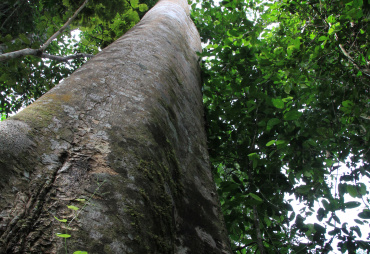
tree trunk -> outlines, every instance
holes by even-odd
[[[17,115],[0,124],[0,226],[1,240],[0,253],[72,253],[77,250],[100,253],[231,253],[209,164],[204,127],[202,97],[200,83],[200,70],[196,51],[201,51],[199,35],[190,18],[186,0],[161,0],[134,28],[87,63],[67,79]],[[65,241],[56,233],[64,233],[72,236]],[[76,216],[75,207],[80,207],[80,213]],[[67,219],[66,223],[56,220]]]

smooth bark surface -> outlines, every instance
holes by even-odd
[[[1,240],[0,253],[65,253],[64,238],[56,237],[56,233],[67,233],[72,236],[67,241],[68,253],[78,250],[101,253],[231,253],[209,164],[204,127],[202,97],[200,83],[200,69],[196,52],[201,50],[199,35],[189,16],[186,0],[161,0],[133,29],[92,59],[67,79],[17,115],[0,124],[0,226]],[[95,193],[91,201],[71,224],[71,229],[66,231],[66,225],[54,218],[71,220],[75,213],[66,206],[83,207],[79,199],[88,199]],[[104,181],[104,185],[96,189]]]

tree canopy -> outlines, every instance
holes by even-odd
[[[370,250],[370,245],[360,227],[369,224],[370,214],[368,185],[370,174],[370,98],[370,57],[369,40],[370,0],[326,0],[294,1],[226,0],[218,2],[210,1],[192,3],[192,17],[200,33],[205,46],[200,55],[203,74],[203,90],[211,163],[234,253],[322,253],[337,251],[354,253],[358,250]],[[136,23],[141,15],[156,1],[96,1],[89,2],[64,35],[52,41],[46,53],[62,56],[79,53],[92,54],[111,43]],[[0,4],[0,50],[4,53],[28,47],[38,48],[70,18],[83,1],[54,0],[20,1],[10,0]],[[66,62],[41,59],[33,55],[0,62],[1,112],[6,115],[33,101],[80,66],[87,58],[75,58]],[[361,208],[351,223],[342,222],[338,215],[340,211],[350,212]],[[74,41],[69,32],[78,27],[82,32],[80,41]],[[305,205],[298,212],[291,204],[293,198]],[[317,220],[314,224],[307,222],[307,218],[314,215]],[[344,163],[349,168],[345,173],[339,166]]]

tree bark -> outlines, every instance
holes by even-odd
[[[218,199],[209,164],[204,127],[202,97],[200,83],[200,70],[196,51],[201,51],[199,35],[189,16],[187,0],[161,0],[133,29],[93,58],[68,78],[21,112],[0,124],[0,230],[1,236],[0,253],[64,253],[79,250],[91,253],[231,253]],[[72,210],[66,206],[80,207],[80,213],[77,218]],[[71,221],[69,229],[55,218]],[[64,233],[72,235],[66,241],[55,234]],[[81,198],[90,201],[82,210]]]

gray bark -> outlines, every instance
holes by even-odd
[[[209,165],[204,127],[202,97],[200,85],[200,70],[196,51],[201,51],[199,35],[189,16],[187,0],[162,0],[145,15],[141,22],[121,38],[94,57],[67,79],[15,116],[0,124],[0,232],[1,236],[0,253],[65,253],[65,242],[55,234],[64,231],[72,236],[67,239],[68,253],[78,250],[101,253],[231,253],[216,191]],[[75,215],[66,205],[82,206],[78,199],[88,199],[92,200],[73,221],[68,230],[55,218],[71,220]]]

